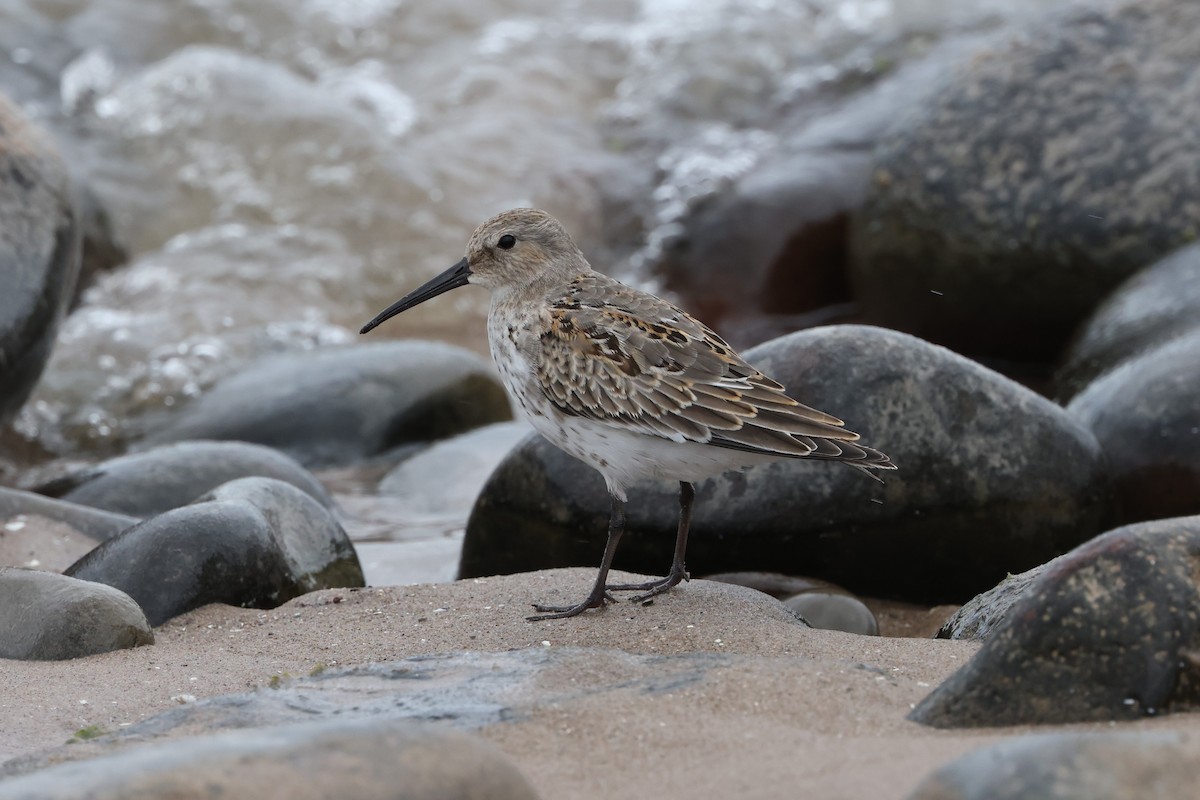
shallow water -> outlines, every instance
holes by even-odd
[[[732,2],[728,0],[178,0],[0,0],[0,77],[6,90],[52,130],[74,166],[105,203],[133,256],[130,264],[100,281],[66,323],[46,376],[16,423],[17,433],[57,457],[90,457],[121,450],[147,412],[181,405],[227,373],[261,353],[350,341],[362,322],[405,290],[456,260],[473,225],[502,208],[530,204],[552,211],[608,271],[654,285],[646,266],[690,206],[717,191],[776,145],[778,125],[817,118],[823,109],[951,33],[992,28],[1046,5],[1045,0],[836,0]],[[427,336],[461,342],[482,352],[483,291],[467,289],[408,313],[381,331],[382,336]]]

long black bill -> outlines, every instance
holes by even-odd
[[[408,309],[450,290],[467,284],[471,272],[466,257],[445,271],[391,305],[361,328],[360,334],[366,334],[386,320]]]

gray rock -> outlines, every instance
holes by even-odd
[[[824,578],[857,593],[928,603],[961,602],[998,582],[1005,574],[1039,564],[1096,535],[1111,523],[1111,499],[1103,460],[1093,435],[1056,405],[974,362],[904,334],[862,326],[835,326],[798,332],[747,351],[748,360],[785,384],[797,399],[842,417],[868,443],[890,454],[900,469],[884,476],[885,486],[841,465],[792,460],[722,475],[699,486],[687,563],[694,574],[735,570],[766,570]],[[605,535],[609,499],[597,472],[539,439],[520,445],[493,474],[472,512],[459,573],[466,577],[570,565],[598,565]],[[669,565],[677,510],[674,483],[646,483],[634,488],[627,511],[628,532],[617,557],[618,568],[661,575]]]
[[[1196,653],[1200,651],[1200,585],[1196,566],[1200,561],[1200,516],[1144,523],[1118,528],[1083,545],[1047,567],[1011,607],[973,658],[936,688],[908,715],[911,720],[937,727],[972,727],[1131,719],[1195,707],[1200,700]]]
[[[136,524],[139,520],[135,517],[110,512],[61,500],[52,499],[36,493],[0,487],[0,519],[6,520],[19,515],[34,515],[66,524],[78,531],[98,541],[106,540]]]
[[[660,261],[652,268],[665,279],[666,286],[681,297],[683,305],[711,326],[756,312],[794,315],[850,301],[846,275],[848,211],[860,203],[866,187],[870,160],[866,151],[778,153],[764,160],[726,192],[697,207],[684,222],[684,231],[664,248]]]
[[[80,264],[80,234],[72,205],[66,168],[45,133],[26,121],[18,109],[0,94],[0,220],[0,275],[4,275],[4,290],[0,294],[0,425],[7,423],[25,401],[43,371],[54,343],[58,325],[71,299]]]
[[[1200,745],[1195,737],[1172,731],[1126,731],[1105,733],[1061,732],[1021,736],[972,751],[937,770],[908,795],[907,800],[1127,800],[1131,798],[1157,798],[1161,800],[1191,800],[1200,781]]]
[[[862,601],[848,594],[832,592],[818,592],[814,591],[795,595],[783,601],[783,606],[809,624],[813,628],[825,630],[834,630],[863,635],[879,635],[878,621],[873,613]]]
[[[536,800],[537,794],[507,758],[483,739],[463,732],[404,721],[334,720],[278,727],[243,730],[145,746],[91,760],[56,766],[0,783],[0,800],[71,800],[118,800],[134,797],[169,797],[181,800],[201,800],[215,796],[377,800],[442,800],[446,798],[496,798],[500,800]]]
[[[826,581],[766,572],[729,572],[703,576],[704,579],[744,586],[766,593],[782,601],[784,607],[798,616],[813,628],[840,631],[865,635],[879,635],[879,625],[874,613],[860,600],[841,587]]]
[[[935,638],[946,639],[986,639],[1005,622],[1012,607],[1056,559],[1052,561],[1015,575],[1010,574],[994,587],[974,597],[953,614],[936,633]]]
[[[268,477],[286,482],[304,491],[328,509],[334,509],[334,503],[319,481],[293,459],[272,448],[240,442],[187,441],[181,442],[115,458],[38,488],[38,492],[70,502],[137,517],[146,517],[188,504],[201,495],[229,481],[248,476]]]
[[[487,478],[514,446],[534,433],[531,426],[522,420],[485,426],[436,443],[399,464],[380,481],[377,493],[406,502],[406,508],[415,513],[434,513],[461,514],[464,521]]]
[[[310,468],[357,461],[409,441],[429,441],[511,417],[507,399],[487,363],[464,349],[438,343],[408,341],[372,343],[288,354],[265,359],[224,380],[168,420],[147,438],[148,443],[159,444],[191,439],[237,440],[273,446]]]
[[[135,601],[123,592],[108,586],[47,572],[0,567],[0,658],[32,660],[58,660],[75,658],[154,643],[154,637],[146,618]]]
[[[1122,363],[1200,327],[1200,244],[1185,247],[1138,273],[1115,290],[1083,326],[1055,379],[1057,397],[1067,402],[1089,383]]]
[[[966,60],[934,99],[919,106],[881,142],[869,196],[855,220],[853,284],[869,320],[911,332],[962,351],[1052,362],[1073,331],[1108,293],[1137,270],[1196,238],[1200,225],[1200,174],[1196,167],[1194,133],[1200,126],[1200,85],[1189,79],[1200,64],[1200,6],[1187,0],[1154,0],[1080,9],[1045,21]]]
[[[1130,360],[1096,380],[1073,399],[1066,409],[1092,430],[1108,459],[1124,522],[1200,514],[1200,392],[1200,325],[1193,331]]]
[[[67,570],[67,574],[121,588],[138,602],[153,626],[184,612],[215,601],[247,607],[272,608],[314,589],[363,585],[362,572],[352,545],[338,522],[314,499],[294,486],[274,479],[251,477],[232,481],[197,499],[193,504],[170,510],[143,522],[102,544]]]

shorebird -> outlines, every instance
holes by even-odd
[[[378,314],[359,331],[364,334],[395,315],[457,287],[473,283],[491,291],[488,327],[490,350],[510,397],[536,430],[555,445],[601,472],[612,500],[607,540],[596,581],[584,601],[570,606],[535,604],[531,621],[565,618],[614,602],[613,591],[637,591],[634,602],[646,601],[687,579],[685,555],[696,481],[730,470],[783,459],[806,458],[844,462],[868,471],[896,469],[886,454],[861,444],[839,419],[789,398],[783,386],[746,362],[713,331],[671,303],[595,271],[560,223],[547,213],[532,209],[511,209],[481,224],[470,237],[464,258]],[[608,574],[624,528],[627,491],[636,481],[651,478],[678,480],[680,513],[672,563],[667,577],[638,584],[607,584]]]

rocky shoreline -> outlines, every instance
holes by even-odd
[[[357,263],[395,260],[396,250],[321,256],[418,213],[365,179],[326,229],[269,192],[292,179],[291,166],[259,184],[248,220],[191,204],[196,187],[183,179],[161,215],[183,228],[125,252],[105,207],[129,230],[136,203],[62,154],[38,120],[79,148],[88,127],[42,109],[37,120],[0,97],[0,265],[6,281],[0,317],[0,798],[243,795],[433,797],[444,791],[500,797],[682,796],[951,798],[1052,796],[1061,798],[1191,797],[1200,775],[1200,404],[1200,182],[1193,131],[1200,129],[1200,8],[1182,0],[1096,1],[1013,26],[893,40],[852,80],[793,98],[821,119],[783,104],[767,137],[722,128],[697,147],[749,145],[748,165],[636,225],[638,193],[662,200],[689,160],[670,147],[652,156],[654,120],[607,120],[609,174],[560,182],[603,198],[564,218],[717,327],[801,400],[835,412],[900,466],[880,484],[837,466],[789,461],[722,476],[700,486],[688,563],[696,579],[643,606],[619,604],[566,621],[527,623],[529,605],[578,595],[599,555],[609,506],[600,477],[516,424],[489,362],[454,344],[413,340],[361,344],[310,314],[242,329],[222,298],[264,282],[289,305],[353,278],[357,309],[384,289]],[[107,92],[103,79],[67,106],[98,124],[135,106],[128,95],[146,87],[190,109],[195,85],[168,77],[188,68],[255,101],[272,141],[296,119],[271,115],[272,85],[314,106],[311,136],[337,128],[338,93],[280,66],[258,73],[210,42]],[[654,575],[670,561],[676,487],[647,482],[633,489],[618,570]],[[376,180],[416,180],[357,109],[352,126],[369,144],[346,158],[377,165]],[[179,154],[152,146],[165,124],[216,136],[202,113],[129,134],[159,166]],[[147,342],[154,325],[179,317],[195,323],[184,338]],[[183,289],[137,260],[149,253],[196,282]],[[48,65],[0,67],[23,93]],[[304,170],[301,197],[344,164]],[[305,264],[299,273],[272,273],[273,248]],[[461,319],[428,321],[428,333],[478,324],[467,306]],[[422,216],[421,259],[446,227]],[[417,586],[372,585],[371,574],[411,576]],[[203,249],[224,238],[241,243],[220,259]]]

